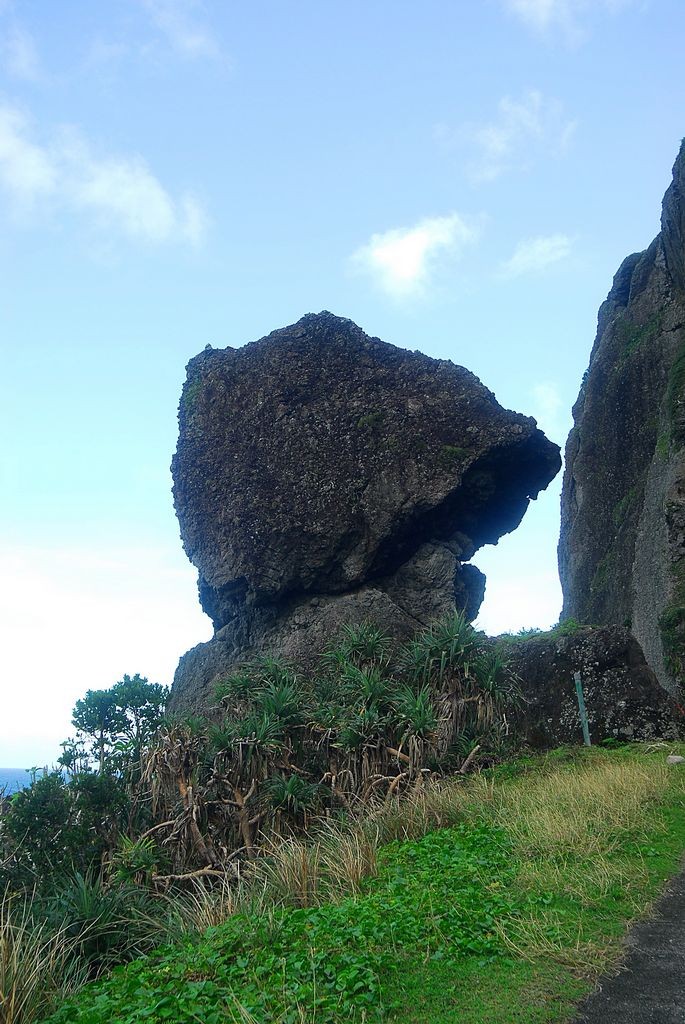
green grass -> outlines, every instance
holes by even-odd
[[[514,843],[518,855],[516,884],[531,895],[528,912],[507,923],[505,938],[519,949],[485,964],[454,957],[437,968],[421,961],[408,962],[401,972],[401,1002],[388,1020],[404,1024],[429,1020],[435,1024],[458,1020],[462,1024],[544,1024],[573,1020],[577,1001],[592,989],[596,976],[616,963],[628,922],[643,914],[679,866],[685,846],[685,829],[683,777],[674,777],[658,808],[653,808],[640,826],[634,819],[622,829],[618,821],[612,842],[609,829],[596,828],[591,816],[580,855],[572,854],[572,821],[565,840],[524,859],[525,842]],[[628,748],[599,756],[628,763],[635,753]]]
[[[566,969],[557,964],[532,964],[526,961],[506,960],[489,964],[485,970],[476,960],[432,964],[429,979],[420,967],[408,964],[402,978],[402,1006],[389,1017],[390,1021],[405,1024],[456,1024],[472,1024],[547,1024],[568,1019],[568,1007],[584,995],[588,987],[586,982],[569,974]]]
[[[463,1024],[532,1024],[570,1020],[573,1006],[601,971],[616,960],[627,922],[643,912],[677,868],[685,843],[685,772],[665,766],[666,749],[637,746],[610,750],[564,750],[546,758],[526,758],[473,780],[467,787],[452,780],[415,798],[414,804],[382,811],[361,827],[383,839],[404,829],[417,838],[382,842],[356,894],[317,906],[263,905],[261,912],[238,912],[197,939],[166,948],[115,971],[109,979],[88,987],[50,1019],[53,1024],[133,1024],[141,1021],[216,1024],[227,1021],[334,1024],[338,1022],[459,1022]],[[450,826],[428,831],[431,821]]]

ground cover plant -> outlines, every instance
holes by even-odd
[[[541,758],[521,759],[465,782],[454,779],[414,786],[402,801],[385,800],[347,824],[332,824],[305,839],[293,835],[275,841],[270,856],[258,860],[238,882],[211,892],[203,889],[185,911],[208,930],[186,932],[184,938],[126,966],[83,990],[50,1018],[50,1024],[95,1024],[101,1021],[255,1022],[422,1021],[504,1024],[563,1021],[592,978],[616,958],[626,922],[643,912],[675,869],[685,846],[685,779],[680,767],[665,765],[668,747],[636,747],[563,751]]]

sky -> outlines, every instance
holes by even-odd
[[[623,257],[647,246],[658,230],[661,200],[685,126],[685,78],[682,73],[685,9],[682,0],[305,0],[108,0],[0,0],[0,766],[25,767],[53,762],[70,731],[71,708],[86,690],[111,686],[127,672],[170,684],[180,654],[212,633],[197,601],[196,574],[182,550],[171,498],[170,460],[176,443],[178,401],[188,359],[206,346],[242,345],[322,308],[352,319],[372,336],[464,365],[477,374],[505,406],[536,417],[548,436],[563,446],[595,333],[597,310]],[[520,529],[474,557],[489,579],[478,625],[492,633],[555,623],[561,602],[556,566],[560,478],[531,507]]]

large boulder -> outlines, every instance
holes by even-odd
[[[468,562],[479,547],[496,541],[519,524],[529,503],[560,469],[559,449],[538,430],[533,419],[504,409],[471,372],[450,362],[406,351],[370,337],[350,321],[325,312],[302,320],[240,349],[207,349],[190,362],[179,409],[179,444],[173,461],[174,499],[186,552],[199,571],[200,601],[216,627],[214,639],[182,658],[174,685],[175,703],[199,703],[215,678],[236,662],[263,650],[301,659],[320,649],[342,624],[371,618],[400,638],[458,604],[474,618],[483,597],[484,577]]]
[[[628,256],[616,274],[611,291],[599,311],[598,330],[587,372],[573,411],[575,424],[567,441],[563,490],[559,566],[564,598],[563,617],[594,624],[622,624],[630,627],[642,646],[648,662],[664,687],[674,690],[684,675],[685,649],[685,147],[681,149],[673,170],[673,180],[664,198],[660,233],[646,251]]]
[[[659,683],[655,674],[648,666],[640,646],[627,628],[611,626],[600,628],[585,627],[569,633],[553,631],[520,639],[501,640],[510,668],[520,681],[522,697],[512,714],[512,721],[517,735],[534,747],[547,748],[566,743],[577,744],[583,740],[574,676],[576,672],[580,673],[591,738],[593,744],[608,739],[627,740],[676,739],[684,719],[676,704]]]

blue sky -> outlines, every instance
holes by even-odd
[[[197,604],[194,572],[182,552],[171,501],[169,464],[176,440],[176,410],[187,360],[205,346],[247,343],[310,312],[328,308],[390,342],[462,363],[479,375],[505,405],[536,416],[550,437],[563,444],[594,334],[597,310],[624,255],[646,246],[658,230],[660,203],[685,125],[682,65],[685,12],[681,0],[457,0],[233,3],[228,0],[63,0],[0,0],[0,334],[2,381],[0,468],[0,600],[1,686],[0,764],[24,766],[52,759],[69,730],[70,707],[87,688],[108,687],[128,671],[169,683],[179,654],[212,633]],[[554,623],[561,608],[555,561],[559,483],[530,509],[521,529],[473,559],[488,575],[488,592],[479,622],[490,631]]]

